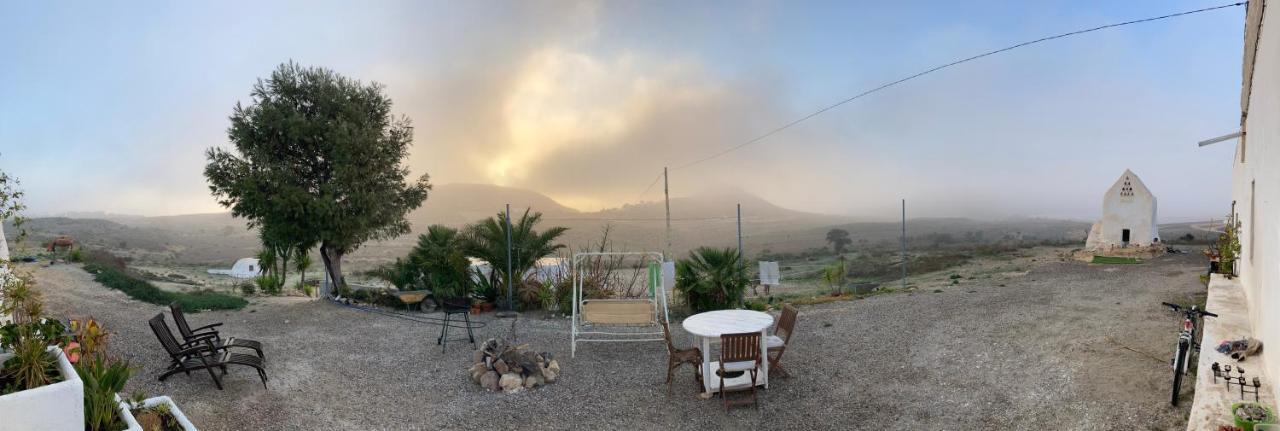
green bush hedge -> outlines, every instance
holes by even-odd
[[[247,305],[247,301],[243,298],[210,291],[199,291],[190,293],[165,291],[146,281],[133,276],[122,269],[96,263],[85,264],[84,270],[94,275],[96,281],[108,287],[122,291],[132,298],[141,301],[161,305],[167,305],[173,302],[179,303],[185,312],[195,312],[206,310],[240,309]]]

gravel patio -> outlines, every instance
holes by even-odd
[[[1186,301],[1204,288],[1197,280],[1201,261],[1194,255],[1167,255],[1140,265],[1109,266],[1072,262],[1043,262],[1018,278],[990,282],[974,281],[944,289],[882,295],[865,299],[801,307],[796,333],[783,361],[794,377],[772,379],[771,388],[760,392],[759,409],[738,408],[726,414],[718,399],[700,400],[688,366],[678,376],[672,396],[665,394],[665,349],[658,343],[588,344],[570,359],[567,320],[528,316],[517,321],[519,341],[556,354],[563,371],[558,383],[516,394],[486,393],[467,378],[472,350],[459,342],[442,354],[435,342],[439,327],[361,312],[324,302],[285,298],[256,299],[242,311],[188,314],[192,325],[224,321],[224,334],[260,340],[266,345],[270,389],[264,390],[253,370],[232,368],[220,392],[206,375],[177,375],[162,383],[154,379],[168,361],[145,321],[161,309],[100,286],[76,266],[31,267],[45,294],[48,314],[63,317],[95,317],[113,330],[113,350],[131,361],[136,372],[127,389],[171,396],[202,430],[286,429],[726,429],[1175,429],[1184,426],[1187,410],[1168,407],[1169,366],[1161,361],[1175,343],[1177,321],[1159,306],[1159,301]],[[511,321],[487,316],[477,339],[508,335]],[[677,323],[673,328],[680,345],[692,342]]]

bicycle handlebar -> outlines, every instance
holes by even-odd
[[[1178,312],[1195,313],[1201,316],[1220,317],[1216,314],[1205,310],[1192,309],[1184,307],[1179,305],[1166,302],[1161,302],[1161,304],[1170,308],[1174,311]]]

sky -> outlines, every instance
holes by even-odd
[[[124,214],[165,215],[220,211],[202,178],[206,148],[227,145],[228,117],[237,102],[247,102],[254,82],[289,60],[384,85],[397,113],[412,120],[415,139],[408,163],[414,176],[429,173],[433,183],[489,183],[536,190],[574,208],[593,210],[661,198],[661,186],[649,187],[665,165],[675,168],[737,145],[854,94],[959,58],[1058,33],[1222,4],[1214,1],[1049,1],[1026,2],[952,1],[873,2],[664,2],[522,1],[20,2],[0,2],[0,169],[21,179],[30,215],[99,211]],[[1198,149],[1195,142],[1238,130],[1243,7],[1236,7],[1041,43],[946,69],[849,103],[740,150],[670,172],[672,195],[691,196],[732,186],[792,209],[882,219],[896,218],[900,199],[906,199],[912,216],[1097,218],[1105,191],[1125,169],[1133,169],[1158,196],[1162,221],[1187,221],[1219,216],[1229,209],[1231,142]]]

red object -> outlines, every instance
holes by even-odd
[[[70,341],[66,346],[64,350],[66,354],[68,361],[73,364],[77,363],[80,356],[79,344],[74,341]]]
[[[472,306],[470,309],[470,313],[473,315],[479,315],[482,311],[481,307],[476,306]]]
[[[496,304],[488,302],[484,302],[486,303],[481,304],[481,310],[486,312],[495,309],[496,305]]]

